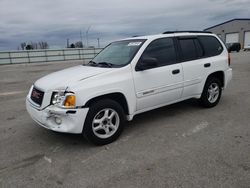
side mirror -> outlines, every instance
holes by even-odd
[[[157,67],[158,63],[158,60],[156,58],[148,57],[143,57],[138,63],[136,67],[136,71],[141,71]]]

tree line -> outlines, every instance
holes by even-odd
[[[49,48],[49,44],[45,41],[41,41],[39,42],[31,42],[29,43],[23,42],[19,45],[21,46],[17,48],[23,50],[28,50],[43,49],[47,49]]]
[[[28,42],[30,43],[23,42],[19,45],[17,49],[20,50],[28,50],[45,49],[49,49],[49,44],[45,41],[42,41],[38,42]],[[85,47],[81,41],[77,41],[77,42],[69,44],[68,42],[66,48],[83,48]]]

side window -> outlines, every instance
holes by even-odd
[[[207,57],[215,56],[220,54],[223,50],[223,48],[221,44],[215,37],[211,36],[200,36],[198,37],[200,41],[201,42],[204,49],[204,54],[205,52],[204,56]]]
[[[202,58],[204,55],[204,51],[198,39],[196,38],[195,37],[194,41],[196,49],[197,58]]]
[[[184,61],[188,61],[193,60],[197,58],[196,49],[195,43],[193,38],[180,38],[179,41],[180,46],[182,54],[182,60]]]
[[[156,58],[158,61],[158,66],[161,66],[168,65],[176,63],[176,54],[173,39],[171,38],[161,38],[163,39],[158,39],[150,43],[143,53],[142,57],[147,57]]]

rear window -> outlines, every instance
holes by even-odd
[[[196,38],[195,37],[194,41],[196,49],[197,57],[198,58],[200,58],[204,56],[204,51],[198,39]]]
[[[202,46],[199,40],[195,37],[192,38],[190,37],[186,38],[178,38],[181,50],[181,57],[182,61],[187,61],[199,59],[203,57],[204,57],[204,51]]]
[[[182,60],[185,61],[193,60],[197,58],[196,51],[195,42],[194,44],[194,39],[190,38],[191,39],[179,39],[179,41],[182,53]]]
[[[223,48],[221,44],[218,40],[218,39],[212,36],[200,36],[198,37],[203,47],[204,51],[204,56],[206,57],[215,56],[221,54],[221,53],[223,50]]]

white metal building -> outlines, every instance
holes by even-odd
[[[216,34],[226,43],[231,43],[238,42],[241,44],[242,48],[250,47],[250,17],[249,19],[243,18],[245,19],[233,19],[205,29],[205,31],[210,31]]]

